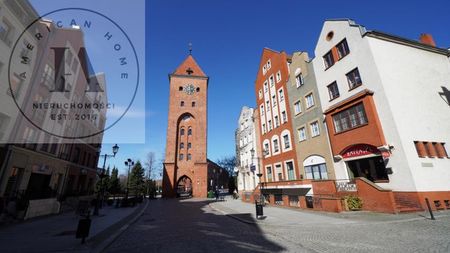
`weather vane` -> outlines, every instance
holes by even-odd
[[[190,41],[188,45],[189,45],[189,54],[192,55],[192,44]]]

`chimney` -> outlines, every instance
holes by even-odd
[[[423,33],[421,34],[419,39],[421,43],[435,47],[436,47],[436,45],[433,38],[431,34]]]

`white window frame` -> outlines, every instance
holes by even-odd
[[[315,121],[314,121],[309,124],[310,126],[311,135],[312,139],[314,137],[316,137],[320,135],[320,126],[318,120],[317,120]],[[317,124],[317,133],[315,133],[314,129],[316,128],[312,126],[315,124]]]
[[[300,115],[298,114],[302,113],[301,102],[302,101],[298,100],[296,101],[295,101],[293,105],[294,107],[294,114],[296,115]],[[297,110],[296,104],[298,104],[298,106],[299,110]]]
[[[299,139],[299,142],[305,141],[307,139],[307,135],[306,128],[305,126],[302,126],[298,128],[297,131]],[[303,129],[304,137],[303,139],[302,137],[301,132]]]
[[[271,68],[271,60],[270,59],[268,60],[266,66],[267,64],[267,70],[270,70]]]
[[[262,99],[263,95],[262,89],[259,89],[259,99]]]
[[[271,182],[275,181],[273,177],[274,173],[274,171],[272,165],[266,165],[265,168],[265,172],[266,182]],[[271,180],[269,181],[268,173],[267,172],[268,170],[266,169],[270,168],[271,170]]]
[[[270,87],[273,87],[275,84],[274,75],[272,74],[269,78],[269,83]]]
[[[272,155],[276,155],[281,153],[281,150],[282,148],[280,144],[280,140],[278,135],[273,135],[271,139],[272,151],[273,149]],[[275,139],[278,145],[278,151],[276,151],[275,146],[275,142],[274,144]]]
[[[286,129],[282,131],[280,135],[282,140],[282,152],[286,152],[292,150],[293,145],[291,135],[289,130],[287,129]],[[287,135],[288,137],[289,144],[289,148],[286,148],[284,140],[284,136]]]
[[[266,157],[270,157],[271,155],[271,144],[269,140],[267,139],[266,138],[263,142],[262,148],[263,152],[263,156]],[[267,145],[267,150],[266,147],[266,143]]]
[[[301,87],[304,83],[304,78],[302,72],[299,73],[299,74],[295,76],[296,86],[297,88]]]
[[[276,74],[276,83],[279,83],[281,80],[281,71],[279,70]]]
[[[276,169],[278,165],[280,167],[280,171],[283,176],[283,164],[282,162],[278,162],[273,164],[273,169],[272,174],[275,175],[275,181],[277,182],[281,181],[285,181],[285,179],[281,180],[280,179],[278,175],[278,173]]]
[[[295,180],[297,179],[296,174],[296,169],[295,164],[293,159],[288,160],[284,161],[285,173],[287,178],[286,179],[287,181],[291,180]],[[294,178],[295,179],[289,179],[288,167],[287,164],[289,162],[291,162],[293,166]]]
[[[314,107],[315,103],[314,98],[314,96],[312,92],[310,93],[309,94],[305,96],[305,101],[306,109],[310,109],[310,108]],[[312,98],[311,102],[313,103],[311,104],[309,104],[308,99],[308,97],[311,97]]]

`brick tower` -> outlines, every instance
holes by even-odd
[[[169,74],[170,91],[167,134],[163,181],[163,197],[191,196],[196,197],[206,197],[208,188],[207,132],[207,98],[208,78],[193,58],[190,53],[183,62],[173,73]]]

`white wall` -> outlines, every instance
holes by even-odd
[[[414,145],[413,141],[428,141],[445,142],[448,153],[450,142],[450,106],[437,94],[442,91],[441,85],[450,89],[450,64],[447,56],[374,38],[369,37],[368,41],[381,78],[381,83],[385,92],[394,120],[400,142],[394,143],[395,151],[402,150],[406,155],[408,164],[402,163],[404,167],[408,166],[412,173],[416,187],[418,191],[450,191],[450,159],[428,158],[419,158]],[[432,164],[432,167],[424,167],[422,163]],[[382,122],[384,126],[387,122]]]

